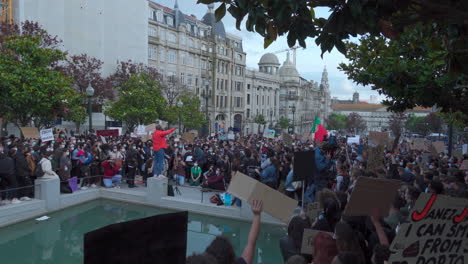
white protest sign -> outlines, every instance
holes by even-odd
[[[462,152],[463,154],[467,154],[468,152],[468,144],[463,144],[462,148]]]
[[[137,135],[146,135],[147,131],[146,133],[146,127],[143,125],[139,125],[137,128]]]
[[[359,145],[360,140],[360,136],[358,135],[354,137],[349,137],[347,140],[347,144],[352,145],[350,144],[355,144]]]
[[[227,139],[230,140],[235,140],[235,135],[231,133],[227,135]]]
[[[46,142],[55,140],[54,139],[53,130],[52,128],[48,129],[44,129],[40,131],[40,134],[42,142]]]
[[[106,137],[100,136],[100,138],[103,144],[107,144],[107,140],[104,138]]]
[[[392,253],[388,262],[391,264],[415,264],[448,263],[457,264],[468,263],[468,200],[442,195],[434,195],[422,193],[419,197],[410,215],[410,222],[401,226],[390,248]]]

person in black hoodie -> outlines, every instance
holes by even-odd
[[[15,175],[15,165],[14,161],[10,156],[3,153],[3,148],[4,147],[0,146],[0,168],[1,190],[12,189],[14,190],[2,193],[1,197],[3,200],[1,205],[9,204],[11,198],[11,203],[19,203],[18,196],[16,188],[18,187],[17,182]],[[10,149],[10,151],[15,151]]]
[[[127,153],[126,163],[127,167],[127,179],[128,187],[131,188],[137,187],[135,185],[135,176],[136,170],[138,166],[138,158],[139,154],[137,150],[137,146],[134,144],[132,144],[129,149]]]
[[[32,186],[32,181],[30,177],[31,173],[24,154],[24,147],[21,145],[16,146],[18,147],[12,149],[12,150],[16,149],[15,153],[12,154],[12,158],[14,159],[15,163],[16,178],[18,183],[18,187]],[[21,197],[20,200],[27,201],[31,200],[32,195],[32,191],[31,187],[29,188],[20,189],[18,192],[19,197]]]

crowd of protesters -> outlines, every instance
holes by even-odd
[[[146,183],[148,177],[163,175],[175,180],[177,184],[225,191],[231,180],[239,171],[297,200],[299,207],[302,203],[319,202],[323,211],[317,219],[310,219],[300,210],[289,222],[287,236],[278,242],[285,263],[333,263],[344,264],[353,263],[364,264],[371,263],[380,264],[389,259],[389,245],[395,236],[400,224],[408,220],[409,213],[421,193],[425,192],[467,198],[468,175],[466,170],[458,169],[464,158],[449,157],[444,153],[429,155],[411,148],[409,143],[402,139],[397,148],[384,150],[381,154],[383,158],[380,168],[371,171],[367,169],[366,140],[362,138],[359,144],[347,144],[346,139],[334,136],[315,142],[305,139],[295,139],[287,145],[278,138],[270,139],[258,135],[236,136],[235,140],[221,140],[217,137],[197,138],[189,143],[173,134],[174,129],[164,131],[158,126],[151,139],[145,142],[139,138],[133,138],[129,135],[102,138],[95,135],[69,137],[63,132],[57,133],[54,141],[42,142],[38,139],[2,138],[0,146],[0,171],[2,204],[15,203],[33,198],[34,182],[38,177],[57,177],[64,181],[77,176],[81,189],[100,187],[119,188],[123,179],[130,189],[136,187],[135,175],[142,176],[142,184]],[[341,215],[358,177],[371,177],[401,180],[401,188],[389,212],[377,212],[373,216],[358,217],[346,217]],[[256,237],[259,227],[259,219],[254,218],[252,237],[241,259],[236,259],[228,239],[217,237],[203,254],[188,257],[188,263],[252,263]],[[315,167],[304,182],[294,180],[294,153],[298,151],[313,151]],[[322,233],[316,237],[314,257],[300,254],[303,232],[306,227],[335,234]],[[253,208],[254,215],[259,216],[262,202],[257,202]]]

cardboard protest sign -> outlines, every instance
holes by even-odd
[[[391,205],[400,186],[400,181],[394,180],[380,179],[365,177],[359,177],[344,211],[344,215],[349,216],[368,216],[372,214],[374,209],[380,209],[383,216],[387,216]]]
[[[198,137],[198,131],[196,130],[190,130],[189,133],[191,133],[196,137]]]
[[[318,202],[314,202],[312,203],[308,203],[307,206],[306,211],[306,215],[313,221],[319,216],[322,210],[322,208],[320,208],[320,203]]]
[[[44,142],[52,141],[54,140],[53,129],[51,128],[49,129],[44,129],[40,131],[41,140]]]
[[[464,160],[461,166],[460,165],[460,170],[468,170],[468,160]]]
[[[25,138],[39,138],[40,135],[38,129],[35,127],[22,127],[20,128],[22,133]]]
[[[352,144],[356,144],[359,145],[360,141],[360,136],[358,135],[354,137],[349,137],[347,140],[347,144],[352,145]]]
[[[151,133],[155,131],[156,129],[156,124],[149,124],[151,125],[147,125],[145,128],[145,132],[147,133]]]
[[[194,141],[195,137],[195,135],[194,134],[189,132],[185,132],[182,136],[181,138],[185,141],[191,143]]]
[[[289,219],[297,205],[297,201],[277,191],[258,181],[239,172],[232,178],[232,179],[228,189],[228,193],[232,194],[251,204],[253,200],[263,200],[263,210],[270,215],[286,223],[290,220]]]
[[[383,132],[371,131],[369,133],[369,140],[371,140],[374,144],[379,145],[383,145],[381,146],[387,145],[389,141],[388,134],[387,132]]]
[[[273,139],[275,136],[275,130],[269,129],[265,129],[263,135],[263,137]]]
[[[107,140],[104,138],[106,137],[100,136],[100,138],[102,142],[102,143],[107,144]]]
[[[410,222],[400,226],[399,230],[390,248],[391,254],[389,261],[390,264],[402,263],[411,264],[450,263],[468,263],[468,246],[467,242],[468,218],[468,200],[442,195],[433,195],[426,193],[422,193],[419,197],[410,215]]]
[[[152,136],[150,133],[149,135],[145,135],[141,136],[142,141],[145,143],[149,140],[152,140]]]
[[[289,146],[291,146],[293,143],[293,139],[289,134],[285,133],[283,133],[282,136],[282,140],[284,145]]]
[[[436,142],[432,142],[432,145],[435,149],[438,154],[441,153],[445,153],[445,148],[446,150],[445,143],[442,141],[438,141]]]
[[[325,233],[333,237],[333,233],[310,229],[304,229],[301,251],[302,254],[313,255],[314,253],[314,245],[315,237],[320,233]]]
[[[428,149],[423,138],[417,138],[413,140],[411,147],[414,150],[427,151]]]
[[[453,156],[460,160],[463,159],[463,154],[461,149],[456,149],[458,150],[453,150]]]
[[[378,170],[382,168],[384,168],[384,147],[383,145],[379,145],[376,147],[367,147],[366,149],[367,163],[367,170],[370,171],[376,172]]]

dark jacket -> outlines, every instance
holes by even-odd
[[[8,156],[2,153],[0,153],[0,177],[15,175],[15,167],[14,160]]]
[[[17,152],[14,158],[15,160],[15,165],[16,173],[17,177],[22,178],[27,177],[31,174],[28,164],[24,155],[24,154]]]

